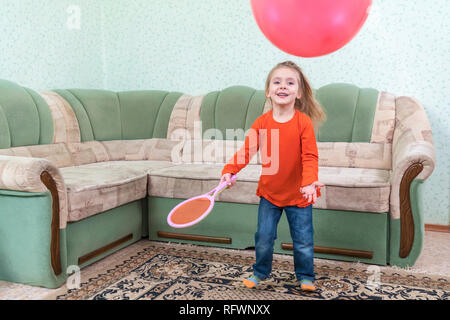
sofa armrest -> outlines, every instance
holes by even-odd
[[[424,181],[430,176],[434,169],[435,163],[435,154],[434,147],[432,144],[425,142],[415,142],[408,145],[400,145],[395,149],[393,151],[393,168],[391,178],[391,182],[392,188],[390,201],[391,213],[392,218],[398,219],[400,216],[400,189],[402,181],[409,180],[411,181],[416,178]]]
[[[51,263],[55,275],[62,274],[60,246],[60,229],[66,228],[68,214],[67,207],[67,194],[65,185],[59,169],[46,159],[14,156],[0,156],[0,189],[28,192],[44,192],[49,191],[52,198],[52,216],[50,229],[51,235],[50,251]]]
[[[63,178],[58,168],[49,161],[45,159],[39,158],[0,155],[0,189],[28,192],[43,192],[50,191],[54,203],[58,202],[58,226],[61,230],[66,227],[68,213],[67,208],[67,193]]]
[[[418,226],[418,222],[423,224],[423,221],[414,221],[414,217],[411,204],[410,189],[411,183],[415,180],[422,182],[430,176],[434,169],[436,160],[435,150],[432,138],[431,127],[424,109],[417,100],[409,97],[396,97],[396,112],[395,127],[392,146],[392,164],[390,210],[392,219],[400,219],[400,249],[399,256],[403,258],[408,256],[413,245],[414,239],[414,225]],[[423,216],[418,212],[417,217]]]

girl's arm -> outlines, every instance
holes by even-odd
[[[310,185],[314,182],[318,182],[318,152],[316,140],[314,130],[313,124],[311,120],[308,116],[304,115],[301,122],[303,124],[301,132],[301,150],[302,172],[302,176],[301,187],[304,187]]]
[[[259,149],[259,123],[257,119],[253,124],[247,134],[244,144],[234,155],[223,168],[222,173],[221,182],[225,181],[225,180],[229,182],[231,175],[235,175],[247,165]],[[233,182],[229,183],[229,185],[234,185],[236,180]]]
[[[309,202],[315,203],[320,194],[320,187],[326,186],[324,184],[318,181],[318,151],[313,124],[310,118],[305,115],[302,120],[303,128],[301,136],[301,147],[302,152],[301,156],[302,160],[302,178],[300,191],[305,199]]]

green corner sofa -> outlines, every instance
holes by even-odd
[[[220,194],[213,211],[200,224],[184,229],[173,229],[165,223],[168,212],[183,199],[207,192],[218,184],[223,165],[243,144],[245,133],[257,117],[271,108],[262,91],[243,86],[236,86],[196,96],[175,92],[150,90],[119,92],[89,89],[60,89],[39,93],[6,80],[0,80],[0,280],[53,288],[61,286],[66,280],[68,267],[75,265],[82,268],[142,238],[244,249],[254,246],[258,198],[255,193],[261,168],[259,155],[238,174],[238,184]],[[415,99],[348,84],[336,83],[317,88],[315,95],[326,111],[328,119],[316,132],[319,151],[319,179],[326,184],[321,197],[314,206],[315,257],[363,262],[383,265],[412,266],[421,252],[424,235],[424,212],[419,201],[422,183],[434,170],[435,156],[430,125],[423,108]],[[276,253],[291,253],[292,247],[287,222],[284,215],[279,226],[275,249]]]

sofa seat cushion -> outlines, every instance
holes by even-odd
[[[223,167],[223,164],[182,164],[177,166],[153,171],[149,174],[149,187],[148,194],[152,196],[174,198],[188,198],[206,193],[218,185]],[[256,196],[256,188],[261,172],[261,165],[249,165],[237,174],[239,182],[234,187],[222,192],[216,197],[216,201],[234,202],[243,203],[259,203],[259,197]]]
[[[322,195],[315,204],[313,208],[383,213],[389,211],[390,175],[389,170],[373,169],[326,167],[319,167],[319,180],[327,185],[321,189]],[[149,185],[148,194],[152,196],[184,199],[207,193],[219,183],[223,164],[183,164],[177,166],[155,170],[149,173]],[[249,165],[238,173],[237,185],[221,193],[216,197],[216,201],[258,204],[260,199],[256,195],[257,186],[261,172],[261,165]]]
[[[117,167],[87,166],[78,166],[74,167],[66,167],[60,169],[62,175],[67,189],[68,207],[68,221],[71,222],[80,220],[96,214],[119,206],[145,197],[147,189],[147,174],[143,171],[125,167],[121,167],[119,171]]]
[[[390,183],[390,171],[379,169],[346,168],[336,167],[319,167],[319,181],[323,182],[326,186],[320,190],[322,195],[314,204],[314,208],[321,209],[326,209],[356,211],[382,213],[389,211]]]

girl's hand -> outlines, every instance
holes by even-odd
[[[231,178],[232,174],[231,173],[227,173],[222,176],[219,184],[220,184],[225,181],[227,181],[228,188],[229,187],[231,187],[235,185],[236,184],[236,180],[232,181],[231,182]]]
[[[317,199],[317,187],[323,187],[326,185],[320,182],[316,181],[311,184],[300,188],[300,192],[302,193],[304,198],[308,200],[308,202],[312,202],[315,203]]]

